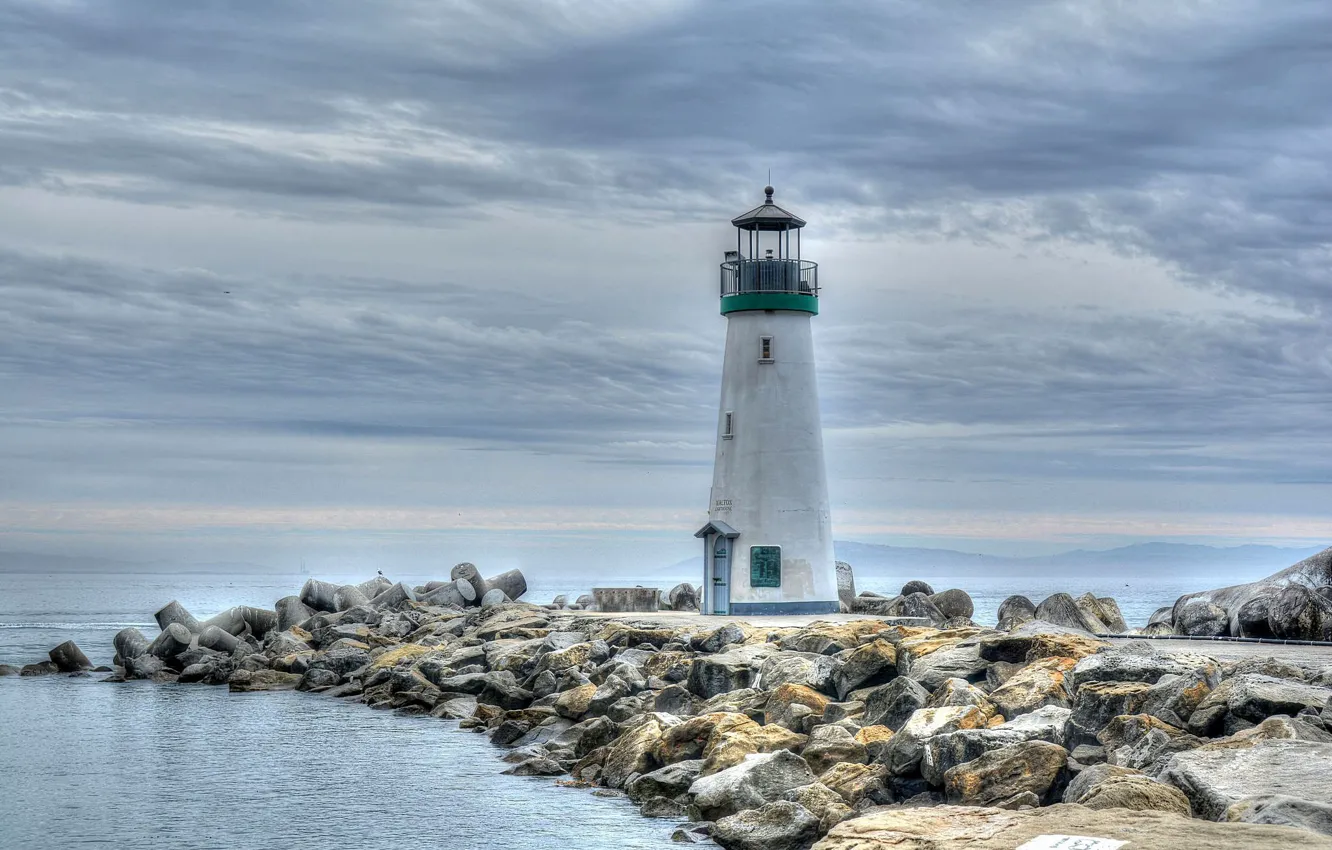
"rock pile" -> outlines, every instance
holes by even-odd
[[[1257,582],[1181,596],[1174,605],[1154,612],[1145,630],[1148,634],[1206,637],[1225,636],[1332,642],[1332,547]]]

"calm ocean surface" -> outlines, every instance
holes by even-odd
[[[559,788],[549,781],[501,776],[502,764],[486,740],[444,721],[371,711],[360,705],[295,692],[233,695],[224,688],[99,683],[97,673],[89,677],[0,678],[0,849],[84,847],[259,848],[512,848],[670,848],[671,822],[645,819],[625,801],[594,798],[588,791]],[[269,606],[279,597],[297,592],[304,576],[104,575],[0,573],[0,663],[21,664],[44,660],[48,649],[74,638],[95,664],[110,664],[114,633],[132,624],[155,636],[152,613],[174,598],[202,618],[237,604]],[[974,596],[977,622],[993,624],[998,603],[1014,592],[1039,600],[1057,590],[1115,596],[1131,626],[1192,588],[1172,585],[1072,586],[998,576],[954,581],[933,579],[935,589],[960,585]],[[586,593],[588,582],[563,586],[534,584],[527,599],[547,603],[556,593]],[[900,584],[869,581],[857,589],[893,593]],[[399,575],[392,578],[418,584],[429,576]],[[663,584],[647,580],[617,579],[618,584]]]

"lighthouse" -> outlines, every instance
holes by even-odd
[[[801,258],[800,233],[806,222],[773,202],[774,188],[767,186],[763,204],[732,220],[737,235],[736,250],[727,252],[720,270],[720,311],[727,321],[713,478],[707,522],[695,535],[704,542],[703,613],[724,615],[799,614],[836,613],[839,606],[811,327],[819,308],[818,264]]]

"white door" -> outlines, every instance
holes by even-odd
[[[710,613],[717,615],[729,615],[729,596],[730,556],[731,540],[719,534],[714,537],[712,557],[711,594],[712,603]]]

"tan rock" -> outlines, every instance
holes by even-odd
[[[597,685],[591,683],[572,688],[559,694],[554,702],[554,709],[561,716],[573,720],[578,720],[588,711],[590,703],[597,689]]]
[[[608,747],[601,777],[608,787],[621,789],[634,773],[647,773],[659,766],[653,754],[665,732],[681,721],[671,715],[653,713],[641,716],[637,723],[627,730]]]
[[[1191,808],[1187,797],[1177,788],[1154,780],[1147,776],[1121,775],[1108,778],[1094,787],[1079,799],[1079,803],[1091,809],[1123,808],[1141,811],[1145,810],[1177,813],[1184,817],[1191,817]]]
[[[852,733],[843,726],[833,725],[824,725],[813,728],[802,754],[815,775],[821,774],[836,763],[865,763],[868,759],[866,747],[854,740]]]
[[[808,707],[813,714],[821,715],[831,699],[810,687],[798,684],[788,683],[779,686],[770,693],[764,715],[765,724],[780,723],[787,719],[792,705],[802,705]]]
[[[827,836],[815,844],[813,850],[1013,850],[1040,836],[1096,837],[1126,842],[1121,850],[1252,850],[1275,847],[1284,850],[1332,850],[1332,839],[1294,828],[1245,824],[1204,822],[1165,812],[1118,809],[1093,810],[1080,805],[1060,804],[1030,811],[1007,811],[994,808],[943,806],[913,808],[881,808],[838,824]]]
[[[769,753],[784,749],[795,751],[804,745],[808,736],[792,732],[779,726],[761,726],[751,721],[752,726],[740,726],[724,731],[716,730],[705,748],[705,760],[700,775],[707,776],[741,763],[747,755],[758,753]]]
[[[978,758],[949,769],[944,775],[944,787],[949,803],[1015,808],[1021,805],[1039,805],[1045,800],[1067,763],[1068,752],[1058,745],[1042,741],[1029,741],[984,753]]]
[[[802,806],[819,820],[820,833],[825,833],[838,823],[852,815],[852,809],[840,795],[818,781],[807,785],[797,787],[786,792],[785,799]]]
[[[433,651],[434,648],[414,643],[407,643],[385,651],[373,659],[370,666],[371,670],[397,666],[402,663],[415,660]]]
[[[991,692],[990,699],[1004,716],[1011,718],[1050,705],[1066,708],[1071,707],[1072,699],[1067,683],[1067,676],[1077,663],[1077,658],[1055,656],[1035,660],[1013,675],[1002,685]]]
[[[736,729],[758,727],[757,723],[745,715],[732,712],[713,712],[689,718],[667,730],[653,755],[664,765],[704,757],[709,743],[715,734],[719,735]]]
[[[819,777],[821,783],[838,794],[849,806],[855,806],[868,796],[881,789],[887,776],[887,770],[881,765],[872,765],[843,762],[832,766]]]
[[[538,663],[537,670],[542,671],[548,670],[557,674],[571,668],[578,667],[591,660],[594,649],[591,643],[584,642],[572,645],[563,649],[550,652],[543,656]]]

